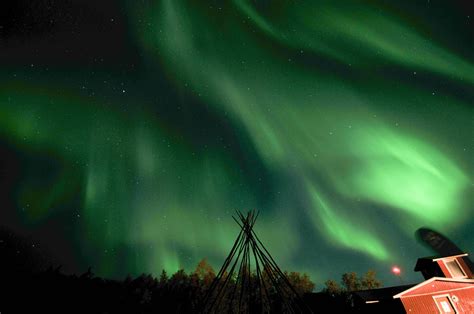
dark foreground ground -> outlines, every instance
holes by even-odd
[[[31,243],[17,237],[13,233],[0,230],[0,314],[19,313],[134,313],[199,313],[202,308],[202,300],[212,280],[194,273],[187,274],[183,271],[179,271],[170,277],[163,273],[159,278],[144,274],[135,278],[128,277],[123,280],[113,280],[96,277],[91,270],[79,275],[70,275],[63,273],[60,268],[49,260],[42,257],[35,249],[31,249]],[[304,312],[325,313],[399,313],[403,311],[395,304],[374,307],[369,310],[358,305],[356,300],[346,295],[333,296],[326,293],[309,293],[302,296],[309,310]],[[280,300],[274,300],[272,313],[281,313]]]

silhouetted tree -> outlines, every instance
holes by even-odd
[[[216,275],[214,270],[210,264],[208,263],[207,258],[203,258],[198,264],[194,272],[197,276],[203,285],[205,287],[209,287],[214,279]]]
[[[341,294],[345,291],[344,290],[338,282],[334,280],[328,280],[324,283],[325,285],[325,289],[324,287],[323,292],[325,292],[332,296],[336,296]]]
[[[165,286],[168,282],[169,279],[166,271],[163,269],[160,276],[159,281],[159,285],[161,286]]]
[[[373,289],[382,287],[382,283],[376,278],[376,271],[370,270],[361,277],[358,276],[356,272],[352,272],[344,273],[341,277],[341,284],[334,280],[328,280],[325,282],[325,286],[322,292],[327,294],[331,303],[332,301],[332,306],[338,306],[340,312],[351,312],[354,307],[354,303],[353,296],[351,292],[359,290]]]
[[[382,287],[382,282],[376,278],[376,272],[373,270],[369,270],[360,280],[362,289],[373,289]]]
[[[342,283],[346,291],[356,291],[361,289],[361,284],[360,280],[355,272],[351,272],[347,273],[342,274]]]
[[[306,293],[312,292],[315,288],[315,284],[310,280],[309,276],[305,273],[301,274],[298,272],[289,272],[289,273],[285,271],[284,273],[290,283],[295,289],[297,293],[301,296]]]

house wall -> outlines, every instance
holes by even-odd
[[[434,301],[431,296],[424,296],[422,297],[401,297],[401,300],[406,312],[412,314],[439,313],[438,309]]]
[[[436,261],[438,265],[442,271],[445,277],[448,278],[452,278],[451,274],[450,273],[443,260],[440,260]]]
[[[462,258],[456,258],[457,262],[459,263],[461,267],[468,277],[469,278],[473,278],[473,274],[470,270],[468,265],[466,263]],[[452,278],[452,277],[443,260],[438,260],[436,262],[442,271],[446,278]]]
[[[454,293],[453,294],[460,300],[456,303],[455,303],[460,313],[474,313],[474,289],[471,289],[467,290],[461,290]]]
[[[459,258],[457,259],[460,264],[462,268],[465,272],[468,277],[472,279],[474,277],[472,272],[469,267],[466,263],[464,259],[463,258]]]
[[[419,291],[414,292],[414,296],[402,296],[401,300],[406,312],[411,314],[420,313],[439,313],[439,310],[432,296],[447,294],[453,299],[453,296],[456,296],[457,302],[453,301],[453,303],[459,313],[474,313],[474,285],[470,287],[466,287],[450,290],[452,291],[437,291],[433,290],[428,293],[420,294]]]

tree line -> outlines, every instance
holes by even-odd
[[[56,264],[41,255],[25,241],[16,237],[13,233],[0,231],[0,290],[4,291],[0,296],[0,312],[11,313],[29,312],[31,307],[51,313],[197,313],[202,306],[202,301],[216,277],[216,272],[206,259],[201,260],[193,271],[186,272],[183,268],[169,275],[164,269],[157,278],[147,273],[136,277],[128,276],[123,280],[106,279],[94,275],[91,269],[80,275],[63,273],[60,267],[47,266]],[[340,281],[327,280],[319,290],[332,300],[346,304],[351,291],[382,287],[373,270],[360,277],[354,272],[343,274]],[[291,271],[283,273],[300,296],[315,295],[316,285],[307,274]],[[230,278],[231,282],[230,288],[235,287],[236,282],[235,278]],[[253,295],[258,303],[258,292],[252,289]],[[251,272],[249,277],[255,282],[255,273]],[[276,305],[280,300],[273,299]]]
[[[95,276],[91,269],[80,275],[64,275],[59,268],[49,268],[40,272],[28,272],[24,270],[17,272],[3,269],[1,275],[2,279],[0,285],[3,291],[8,291],[2,295],[1,305],[5,311],[20,312],[27,309],[33,304],[35,308],[45,310],[51,313],[152,313],[160,312],[169,313],[197,313],[201,308],[201,302],[216,276],[214,271],[205,258],[199,262],[194,271],[187,273],[183,268],[169,275],[164,269],[158,278],[146,273],[134,278],[127,276],[123,281],[105,279]],[[360,289],[381,287],[381,283],[375,277],[375,272],[371,271],[359,278],[356,273],[348,273],[342,275],[341,283],[331,280],[326,281],[322,292],[346,303],[345,296],[347,292]],[[314,291],[316,286],[307,274],[296,272],[284,272],[290,282],[298,293],[303,296]]]

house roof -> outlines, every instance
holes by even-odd
[[[421,258],[418,259],[416,264],[414,270],[417,271],[421,270],[421,268],[428,264],[431,264],[432,262],[448,258],[452,258],[463,257],[468,256],[467,252],[462,254],[452,255],[442,257],[438,256],[425,257]]]
[[[469,255],[466,253],[462,253],[464,254],[459,254],[450,256],[440,257],[432,259],[432,261],[443,260],[441,259],[450,258],[464,257]]]
[[[396,286],[390,287],[373,289],[356,291],[352,292],[353,295],[361,299],[367,303],[369,303],[383,300],[387,300],[392,299],[393,295],[408,289],[414,286],[416,284],[410,284],[408,285]]]
[[[394,299],[399,298],[408,294],[415,291],[415,290],[420,289],[429,284],[435,281],[442,282],[453,282],[463,284],[473,285],[474,288],[474,279],[456,278],[434,277],[431,278],[414,286],[413,286],[393,296]]]

